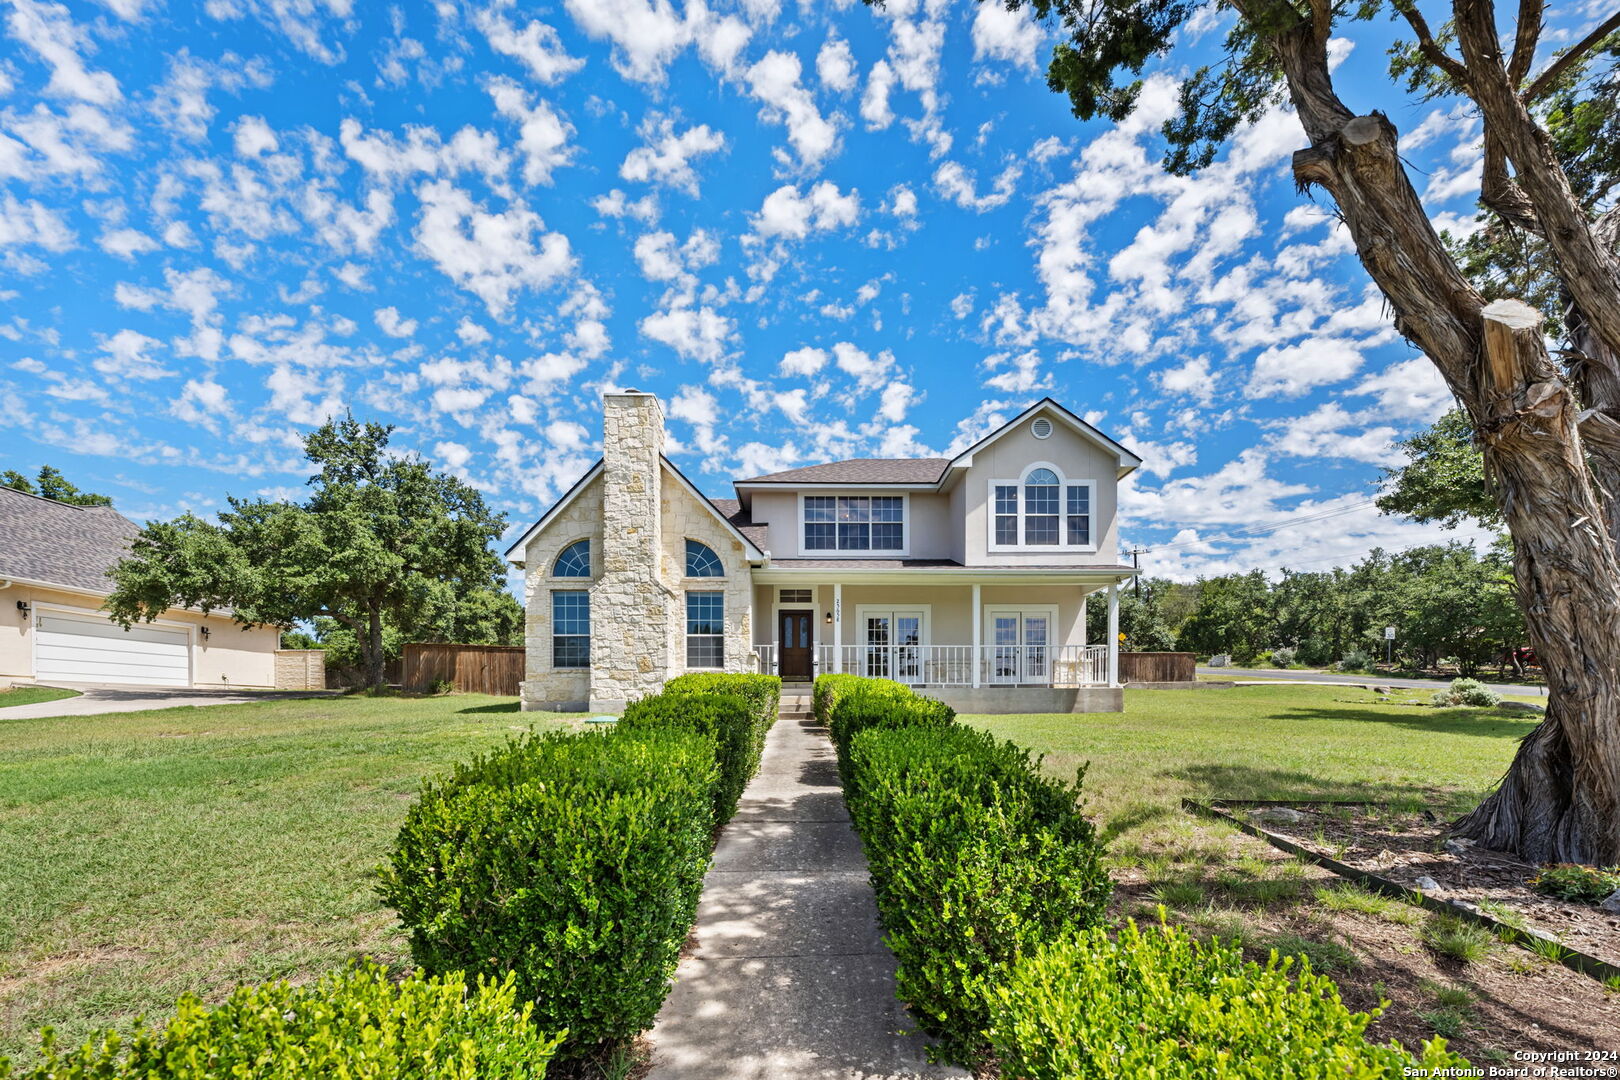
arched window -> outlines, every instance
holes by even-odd
[[[703,543],[689,539],[686,542],[686,576],[695,578],[714,577],[725,577],[725,571],[722,563],[714,551]]]
[[[1024,545],[1057,545],[1059,541],[1060,488],[1058,477],[1051,469],[1037,468],[1028,473],[1024,480]]]
[[[559,555],[554,565],[552,576],[562,578],[589,578],[591,574],[590,539],[582,539],[566,547]]]

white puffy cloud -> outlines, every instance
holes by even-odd
[[[375,310],[374,318],[377,325],[388,337],[405,338],[414,335],[418,326],[417,320],[403,317],[395,306],[389,306]]]
[[[802,196],[796,185],[784,185],[767,196],[758,212],[751,220],[754,233],[761,238],[803,239],[813,231],[827,231],[855,224],[859,216],[859,199],[857,190],[842,192],[830,181],[820,181]]]
[[[1276,452],[1289,456],[1346,459],[1375,464],[1385,464],[1391,459],[1396,429],[1387,425],[1367,426],[1363,418],[1352,415],[1336,402],[1328,402],[1320,405],[1307,414],[1281,421],[1279,432],[1268,441]],[[1356,432],[1345,429],[1360,428]]]
[[[467,317],[463,317],[457,325],[456,332],[459,339],[466,345],[478,345],[488,342],[492,336],[486,328]]]
[[[24,202],[7,192],[0,201],[0,249],[16,246],[37,246],[50,251],[65,251],[73,247],[76,240],[76,235],[59,213],[36,200]]]
[[[1356,373],[1363,361],[1361,350],[1351,341],[1332,338],[1315,338],[1294,345],[1269,347],[1256,357],[1247,389],[1248,393],[1257,396],[1295,397],[1315,387],[1341,381]]]
[[[1425,424],[1431,423],[1456,404],[1452,393],[1432,361],[1420,355],[1395,362],[1376,375],[1368,377],[1347,392],[1353,396],[1375,396],[1378,414],[1389,419],[1416,421]]]
[[[273,153],[279,149],[279,138],[262,117],[254,116],[243,116],[233,126],[234,145],[237,156],[245,158],[256,157],[266,153]]]
[[[123,98],[117,81],[109,72],[88,69],[85,56],[94,49],[87,31],[73,21],[70,10],[64,4],[39,2],[35,0],[12,0],[12,9],[6,20],[8,35],[36,54],[37,58],[52,69],[46,89],[51,94],[103,106],[115,104]]]
[[[160,246],[158,242],[150,236],[131,227],[106,231],[98,239],[98,245],[106,252],[126,260],[132,259],[135,255],[157,250]]]
[[[152,351],[162,344],[158,341],[131,329],[123,329],[108,337],[102,337],[100,347],[102,354],[94,360],[94,367],[105,374],[120,378],[150,380],[164,377],[174,373],[152,357]]]
[[[963,208],[981,212],[1005,205],[1013,195],[1022,170],[1017,163],[1011,164],[996,177],[991,190],[982,195],[976,194],[976,176],[956,161],[945,161],[935,172],[933,181],[939,193]]]
[[[864,391],[874,389],[886,382],[895,365],[895,358],[889,350],[883,350],[874,356],[848,342],[838,342],[832,348],[835,365],[839,370],[855,379],[859,390]]]
[[[890,103],[890,97],[895,81],[894,72],[886,60],[879,60],[873,66],[868,75],[867,85],[860,104],[860,113],[869,130],[883,130],[893,123],[894,115]]]
[[[978,5],[972,28],[975,61],[1005,62],[1020,69],[1033,72],[1037,66],[1036,53],[1042,39],[1041,27],[1030,9],[1008,10],[1002,3],[983,3]]]
[[[1198,356],[1189,359],[1179,366],[1155,371],[1151,377],[1165,393],[1189,400],[1206,407],[1212,402],[1215,386],[1215,380],[1211,373],[1208,357]]]
[[[644,144],[631,150],[622,163],[619,172],[624,180],[667,185],[697,196],[699,189],[697,174],[690,163],[696,158],[726,149],[726,140],[723,133],[713,130],[706,124],[687,128],[684,132],[676,133],[674,120],[670,117],[652,113],[643,122],[639,130]]]
[[[511,309],[514,292],[551,286],[572,273],[576,261],[566,235],[545,231],[543,219],[516,200],[502,213],[491,212],[474,202],[469,193],[444,179],[424,182],[417,191],[422,208],[416,232],[417,245],[447,277],[483,300],[492,317],[501,318]]]
[[[691,302],[685,298],[677,298],[668,306],[643,318],[637,326],[643,336],[666,345],[684,358],[713,363],[724,357],[726,345],[735,332],[735,322],[710,306]]]
[[[575,129],[543,99],[538,99],[530,107],[527,92],[510,79],[496,78],[489,81],[488,89],[498,112],[519,125],[519,147],[524,157],[523,175],[526,183],[533,185],[550,184],[555,170],[569,164],[577,150],[569,144]]]
[[[555,84],[583,67],[585,61],[567,53],[555,28],[532,18],[520,29],[509,20],[506,13],[512,8],[511,0],[496,0],[490,7],[477,11],[473,19],[493,51],[519,60],[537,81],[546,85]]]
[[[822,370],[828,362],[828,354],[823,348],[804,347],[785,353],[777,369],[781,375],[813,376]]]
[[[842,94],[852,91],[858,83],[858,77],[855,60],[847,41],[833,34],[826,39],[817,55],[817,75],[821,83],[831,91]]]
[[[782,123],[788,128],[788,138],[800,162],[806,169],[815,170],[838,146],[838,128],[820,113],[811,94],[800,82],[802,64],[794,53],[772,50],[747,70],[746,77],[752,96],[762,103],[762,116],[769,121]]]
[[[986,357],[982,364],[985,370],[993,373],[983,381],[985,385],[1000,392],[1027,396],[1035,392],[1051,389],[1054,384],[1051,374],[1043,371],[1041,356],[1036,350],[1026,350],[1019,353],[996,353]]]

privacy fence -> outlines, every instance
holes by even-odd
[[[439,643],[417,643],[403,646],[401,681],[404,690],[425,691],[440,680],[448,680],[457,691],[502,696],[517,696],[524,673],[525,649],[520,646],[474,645]]]

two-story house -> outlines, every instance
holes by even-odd
[[[519,539],[507,554],[526,573],[526,677],[522,690],[523,708],[613,711],[687,670],[764,671],[794,682],[830,672],[851,672],[909,682],[965,712],[1117,711],[1122,705],[1117,659],[1117,589],[1135,573],[1117,558],[1117,482],[1141,464],[1141,458],[1048,398],[952,458],[846,460],[737,480],[734,499],[709,499],[665,457],[663,411],[652,394],[630,391],[605,395],[603,457]],[[1105,591],[1109,617],[1105,641],[1086,642],[1086,610],[1091,594]]]

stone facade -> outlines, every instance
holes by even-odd
[[[618,712],[628,700],[658,692],[669,678],[687,671],[686,593],[722,592],[725,611],[724,670],[754,670],[751,578],[746,548],[703,499],[694,494],[662,458],[664,435],[662,410],[653,395],[630,392],[605,396],[603,469],[525,547],[526,589],[526,677],[521,690],[525,710]],[[591,593],[590,669],[555,669],[552,664],[551,594],[558,589],[586,589]],[[591,539],[592,578],[555,578],[557,555],[579,539]],[[724,564],[725,577],[686,578],[687,539],[705,543]]]
[[[525,548],[526,676],[521,688],[522,706],[525,710],[574,711],[587,709],[590,696],[590,671],[586,669],[557,669],[552,666],[551,593],[558,589],[589,589],[602,574],[602,477],[595,477],[546,528],[534,537]],[[558,554],[581,538],[591,540],[592,578],[556,578],[553,574]]]

